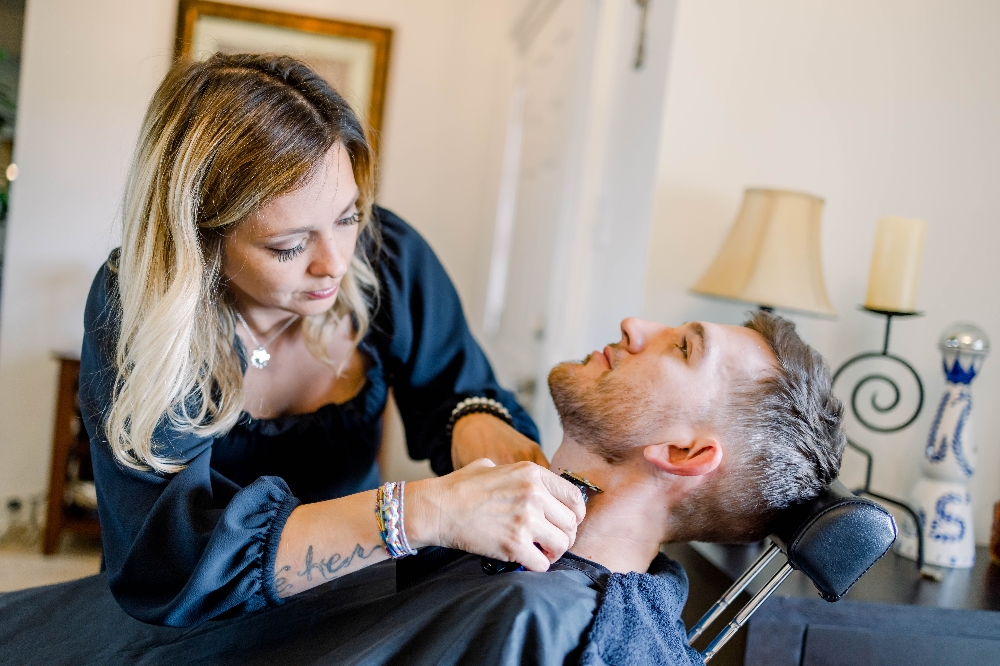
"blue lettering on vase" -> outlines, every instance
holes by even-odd
[[[956,493],[947,493],[938,499],[935,506],[935,518],[931,521],[930,530],[930,537],[936,540],[947,542],[958,542],[965,536],[966,526],[961,518],[948,513],[948,504],[962,503],[968,498]]]
[[[940,447],[936,446],[938,437],[937,435],[942,417],[949,400],[949,394],[946,392],[942,397],[935,415],[930,432],[926,448],[925,455],[928,460],[932,462],[939,462],[943,460],[947,452],[947,437],[941,437]]]
[[[951,448],[955,455],[956,461],[965,476],[970,477],[975,473],[965,455],[962,439],[962,434],[972,409],[972,402],[971,391],[963,390],[950,401],[951,395],[947,392],[943,395],[932,424],[925,452],[926,458],[931,462],[940,462],[945,459],[949,447],[948,434],[939,435],[940,424],[946,408],[954,408],[962,403],[962,408],[951,436]]]
[[[971,477],[974,471],[965,456],[962,441],[962,435],[964,428],[972,409],[972,403],[971,392],[964,390],[956,398],[955,403],[961,402],[965,403],[959,416],[952,441],[952,448],[955,454],[956,460],[966,477]]]

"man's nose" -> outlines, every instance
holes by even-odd
[[[665,329],[663,325],[648,321],[636,318],[626,318],[621,322],[622,339],[620,344],[631,353],[637,353],[641,352],[655,335]]]
[[[327,277],[340,278],[347,272],[349,260],[334,239],[325,238],[316,243],[316,249],[309,267],[310,273],[318,277]]]

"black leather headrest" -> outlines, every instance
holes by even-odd
[[[789,507],[777,518],[771,538],[783,551],[794,568],[800,570],[810,578],[825,600],[838,601],[870,567],[887,552],[897,536],[897,527],[891,514],[875,502],[853,495],[838,481],[834,481],[814,500]]]

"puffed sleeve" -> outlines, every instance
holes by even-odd
[[[281,478],[262,476],[243,488],[210,468],[212,440],[178,432],[161,425],[154,436],[160,453],[190,462],[177,474],[162,474],[132,469],[116,461],[102,426],[109,410],[116,374],[114,358],[118,333],[116,276],[105,264],[93,282],[85,312],[85,331],[81,357],[80,408],[91,445],[104,552],[103,564],[114,597],[128,614],[147,623],[187,627],[215,617],[237,615],[280,604],[272,576],[281,531],[290,513],[299,503]]]
[[[380,306],[373,327],[375,336],[387,335],[386,373],[393,388],[405,429],[410,456],[415,459],[429,459],[433,470],[440,475],[453,471],[450,440],[444,432],[451,412],[460,401],[469,396],[489,397],[501,402],[512,415],[515,429],[536,442],[539,436],[536,426],[512,395],[498,384],[488,360],[469,330],[457,292],[432,249],[418,233],[394,214],[384,209],[376,208],[382,239],[378,269],[382,289]]]

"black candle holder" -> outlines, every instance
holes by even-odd
[[[832,376],[834,386],[846,368],[875,359],[888,360],[904,368],[915,380],[918,394],[916,408],[910,413],[904,413],[895,425],[878,425],[868,420],[859,408],[859,397],[865,387],[873,383],[886,386],[891,390],[891,400],[880,404],[877,386],[872,390],[870,405],[875,412],[888,415],[899,407],[903,395],[897,382],[890,376],[877,372],[866,373],[855,384],[851,392],[850,408],[856,420],[869,431],[882,434],[898,432],[910,426],[918,417],[922,410],[924,402],[924,387],[919,375],[911,364],[899,356],[889,352],[891,325],[893,317],[904,317],[921,316],[920,312],[904,312],[883,310],[861,307],[865,312],[886,317],[882,351],[863,352],[845,361]],[[863,494],[898,507],[909,514],[917,528],[917,568],[922,571],[924,549],[923,536],[919,518],[908,504],[895,498],[871,490],[871,479],[874,456],[871,451],[848,437],[847,442],[848,446],[866,458],[865,485],[853,491],[857,495]]]

